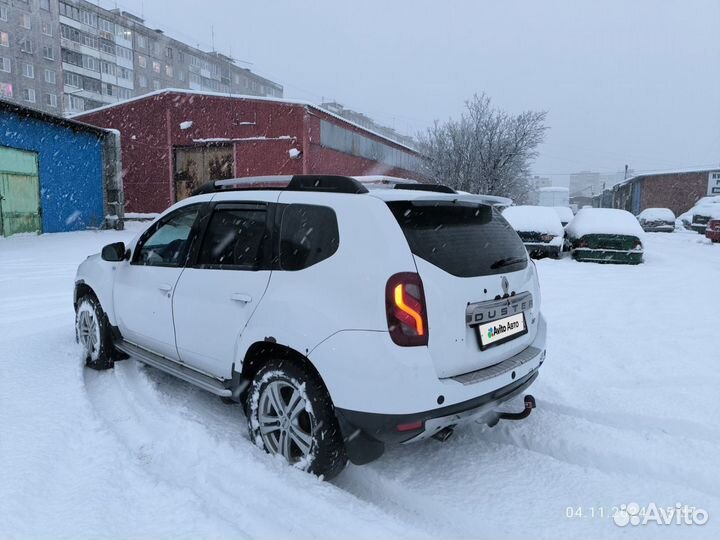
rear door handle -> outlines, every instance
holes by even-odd
[[[170,293],[171,289],[172,291],[172,286],[168,284],[160,284],[158,287],[159,290],[164,293]]]
[[[252,298],[249,294],[241,293],[233,293],[230,298],[233,301],[244,303],[246,304],[252,302]]]

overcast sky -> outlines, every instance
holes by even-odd
[[[438,120],[461,114],[465,100],[474,93],[486,92],[499,107],[515,113],[527,109],[547,109],[550,130],[533,169],[536,174],[552,176],[558,185],[567,182],[567,174],[580,170],[615,172],[628,163],[636,171],[720,165],[720,0],[632,0],[474,1],[376,0],[172,0],[102,0],[103,5],[116,6],[144,16],[148,25],[160,27],[173,37],[210,49],[213,29],[215,49],[249,63],[247,67],[284,85],[286,96],[317,102],[331,98],[411,135]]]

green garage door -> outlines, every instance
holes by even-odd
[[[37,154],[5,147],[0,147],[0,235],[9,236],[18,233],[26,233],[41,232],[40,197]]]

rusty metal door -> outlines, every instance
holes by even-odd
[[[175,149],[175,200],[179,201],[189,197],[195,189],[212,180],[233,179],[234,169],[233,146],[201,146],[199,147],[179,147]]]
[[[0,147],[0,235],[9,236],[19,233],[41,233],[41,220],[40,195],[37,154],[5,147]]]

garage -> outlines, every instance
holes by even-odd
[[[51,233],[119,226],[122,222],[124,203],[122,185],[120,155],[120,137],[118,133],[77,122],[5,101],[0,100],[0,236],[6,237],[24,233]]]

